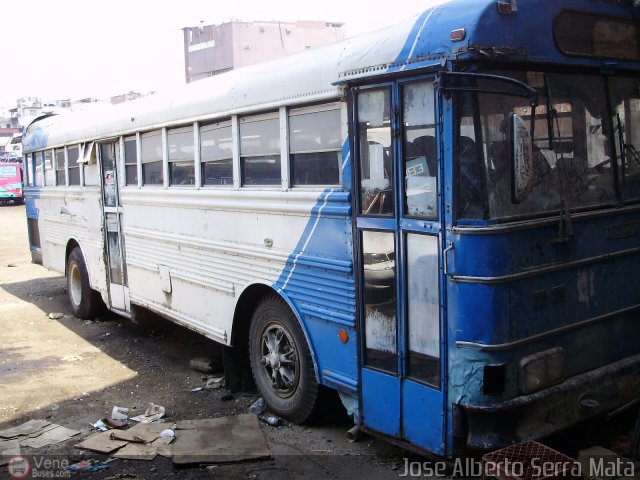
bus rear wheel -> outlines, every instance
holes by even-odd
[[[312,358],[303,332],[295,317],[285,302],[278,295],[270,295],[257,306],[252,318],[249,336],[249,348],[251,368],[255,382],[266,404],[272,412],[286,418],[295,423],[302,423],[310,417],[315,408],[318,395],[318,385],[315,377]]]
[[[79,247],[75,247],[72,251],[67,260],[67,287],[69,299],[74,316],[83,319],[93,319],[99,312],[102,306],[102,301],[98,292],[91,289],[86,264],[81,251]]]

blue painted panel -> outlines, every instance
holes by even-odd
[[[443,399],[441,391],[422,385],[410,380],[405,380],[403,386],[402,404],[404,433],[407,440],[413,444],[437,453],[441,453],[443,449]]]
[[[398,437],[400,433],[400,378],[364,368],[363,367],[361,380],[362,382],[362,415],[364,425],[376,431],[389,435]]]
[[[273,287],[287,298],[300,319],[314,359],[319,382],[352,395],[357,395],[357,346],[355,328],[355,284],[353,268],[353,250],[350,193],[334,189],[327,189],[321,194],[312,210],[306,228]],[[350,339],[345,343],[340,342],[339,331],[344,329]]]

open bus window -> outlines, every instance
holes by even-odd
[[[184,127],[169,129],[167,133],[168,147],[168,154],[170,181],[170,185],[195,185],[194,144],[194,137],[193,126]]]
[[[611,103],[614,109],[613,124],[616,131],[614,144],[620,168],[620,184],[623,198],[629,200],[640,198],[640,80],[636,78],[622,78],[618,77],[610,80]]]
[[[292,184],[296,186],[319,185],[337,185],[339,181],[341,154],[340,121],[340,111],[337,107],[329,110],[311,112],[307,109],[293,110],[289,111],[289,146]]]
[[[240,118],[240,138],[241,174],[243,186],[258,186],[281,185],[280,135],[278,113]]]
[[[357,105],[359,146],[360,180],[360,209],[362,214],[371,215],[393,216],[394,212],[393,177],[393,156],[391,148],[391,93],[389,88],[362,92],[358,94]]]
[[[571,209],[607,205],[615,202],[614,173],[606,107],[607,102],[603,77],[547,74],[546,79],[550,96],[546,98],[546,89],[541,89],[540,104],[533,113],[527,99],[521,97],[484,93],[474,94],[466,93],[459,95],[457,167],[459,181],[458,192],[458,218],[463,219],[488,219],[540,214],[560,210],[563,199]],[[532,113],[535,123],[533,145],[534,186],[526,200],[520,204],[512,203],[507,123],[510,112],[515,112],[530,125]],[[490,82],[482,81],[477,85],[490,86]],[[547,103],[552,109],[552,114],[548,116]],[[513,75],[523,81],[527,80],[521,75]],[[474,142],[476,148],[471,150],[470,140]]]
[[[81,182],[80,181],[80,164],[78,163],[79,157],[79,147],[76,145],[67,148],[68,169],[69,181],[69,185],[74,185],[79,186]]]
[[[405,191],[405,207],[407,215],[431,218],[437,218],[438,213],[437,202],[437,179],[438,175],[437,146],[435,131],[435,112],[433,83],[425,82],[407,84],[403,89],[404,159]]]
[[[161,129],[156,131],[145,133],[141,135],[141,155],[142,169],[143,185],[162,185],[164,176],[163,171],[162,135]]]
[[[233,146],[231,121],[225,121],[200,126],[200,152],[202,176],[202,181],[203,185],[233,185]]]

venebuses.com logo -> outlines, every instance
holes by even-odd
[[[13,478],[20,479],[27,478],[31,470],[30,462],[24,457],[21,456],[11,457],[7,466],[8,471],[9,475]]]

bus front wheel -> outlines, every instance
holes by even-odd
[[[79,247],[75,247],[69,256],[67,262],[67,287],[69,299],[74,316],[83,319],[93,319],[99,312],[102,302],[98,292],[91,289],[86,264],[81,251]]]
[[[312,358],[303,332],[295,317],[285,302],[278,295],[270,295],[261,302],[254,312],[251,323],[249,338],[249,348],[251,368],[255,382],[265,402],[271,411],[296,423],[301,423],[308,419],[314,410],[318,396],[318,385],[315,377]]]

